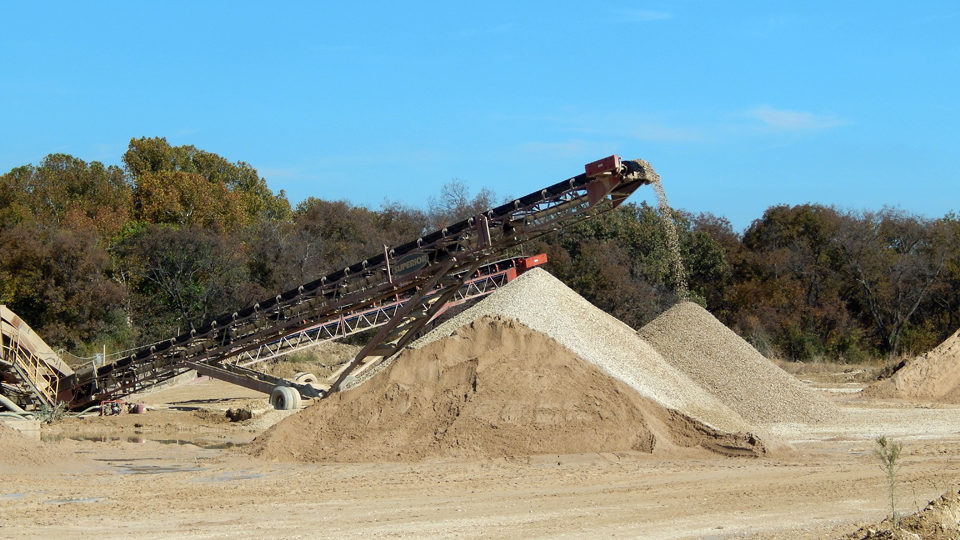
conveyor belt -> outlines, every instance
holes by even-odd
[[[413,334],[441,309],[473,275],[514,246],[617,207],[638,187],[652,182],[657,176],[649,164],[641,160],[621,162],[620,157],[612,156],[587,165],[586,172],[393,248],[323,277],[236,312],[221,315],[205,325],[160,343],[136,350],[131,354],[99,369],[88,368],[63,378],[59,385],[59,398],[75,410],[109,399],[115,399],[173,377],[199,363],[218,364],[309,329],[403,296],[408,299],[330,388],[334,392],[350,370],[371,356],[387,357],[406,345]]]

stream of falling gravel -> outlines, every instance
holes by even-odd
[[[658,174],[651,184],[655,193],[662,218],[664,222],[667,243],[671,258],[671,265],[673,270],[675,283],[675,292],[679,300],[685,300],[689,298],[686,272],[683,263],[679,247],[679,238],[673,218],[673,211],[669,203]]]

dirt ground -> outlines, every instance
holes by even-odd
[[[219,382],[202,379],[141,397],[153,409],[142,415],[72,418],[42,428],[42,437],[71,463],[40,463],[4,472],[0,498],[0,537],[98,537],[257,538],[358,537],[549,537],[708,538],[838,538],[864,524],[880,521],[890,508],[884,475],[872,453],[874,438],[882,434],[904,443],[904,457],[897,490],[899,511],[913,513],[941,494],[960,485],[960,405],[911,405],[890,401],[863,401],[854,394],[863,384],[844,377],[819,376],[807,383],[841,406],[843,413],[832,425],[770,425],[770,432],[787,446],[762,458],[730,458],[702,451],[667,458],[642,453],[546,455],[520,459],[422,461],[413,463],[280,464],[253,459],[237,449],[286,414],[269,410],[265,396]],[[234,424],[225,419],[224,410],[238,407],[252,408],[255,418]]]

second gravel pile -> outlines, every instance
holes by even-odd
[[[724,325],[699,305],[691,302],[683,302],[671,308],[640,330],[639,334],[666,359],[748,421],[757,424],[788,422],[812,423],[827,420],[837,415],[836,407],[766,358],[746,341]]]
[[[934,349],[909,361],[889,378],[879,381],[863,390],[864,394],[871,397],[884,398],[896,398],[919,401],[929,401],[945,403],[960,403],[960,329]]]

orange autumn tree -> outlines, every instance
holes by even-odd
[[[214,229],[233,229],[248,217],[244,211],[241,195],[228,189],[225,184],[210,181],[201,174],[176,171],[145,172],[138,178],[135,194],[135,204],[138,219],[155,224],[171,224],[183,227],[191,227],[195,226]]]
[[[282,220],[289,218],[291,210],[284,193],[273,194],[254,168],[243,162],[232,163],[217,154],[201,150],[189,145],[173,147],[163,138],[141,138],[131,140],[123,161],[134,183],[134,203],[138,219],[155,224],[170,224],[182,227],[196,226],[229,230],[262,219]]]

